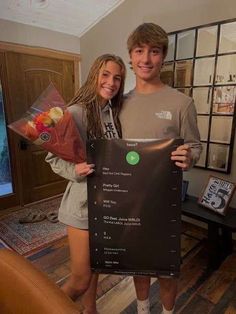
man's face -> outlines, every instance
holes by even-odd
[[[163,50],[162,46],[151,46],[147,44],[143,44],[134,48],[133,48],[130,54],[131,64],[133,68],[133,70],[136,75],[137,79],[152,83],[155,82],[159,82],[160,80],[160,72],[164,59]]]

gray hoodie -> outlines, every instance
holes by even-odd
[[[63,196],[59,210],[59,220],[67,225],[82,229],[88,229],[88,219],[87,196],[87,181],[86,176],[79,176],[75,171],[75,164],[64,160],[48,152],[45,161],[49,163],[52,169],[55,173],[69,181]],[[114,122],[111,109],[109,103],[105,107],[100,110],[100,115],[104,132],[104,136],[107,138],[118,138],[118,134]],[[85,112],[81,105],[78,104],[68,107],[68,111],[72,114],[74,121],[75,121],[85,146],[87,137],[86,126],[86,117]]]

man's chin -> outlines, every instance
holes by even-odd
[[[137,75],[138,78],[144,81],[149,82],[149,81],[153,81],[154,77],[149,75]]]

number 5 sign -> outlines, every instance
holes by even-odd
[[[198,203],[222,215],[225,215],[226,210],[230,201],[232,197],[236,186],[235,183],[223,180],[223,179],[212,176],[210,176],[207,184],[202,195],[199,199]]]

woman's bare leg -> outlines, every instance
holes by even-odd
[[[90,265],[89,246],[89,234],[88,230],[83,230],[69,226],[67,230],[68,234],[70,252],[71,264],[71,274],[69,278],[62,287],[62,289],[72,300],[76,300],[78,297],[83,295],[88,289],[88,292],[85,296],[83,304],[86,311],[86,306],[88,306],[89,313],[96,313],[96,287],[97,283],[96,274],[93,278],[91,271]]]

